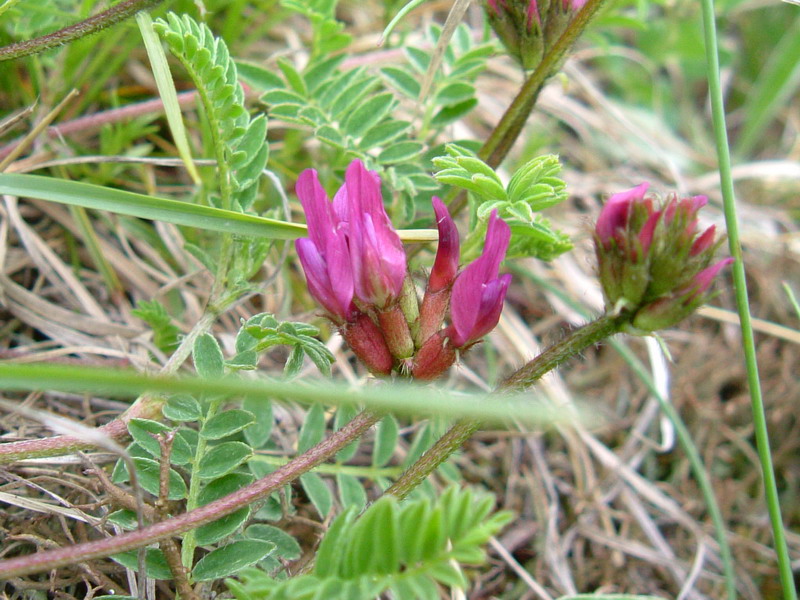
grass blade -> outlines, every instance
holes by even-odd
[[[786,600],[796,600],[797,596],[783,525],[775,476],[772,460],[764,406],[760,383],[739,232],[731,169],[730,151],[727,136],[723,95],[720,80],[719,54],[713,0],[701,0],[702,7],[706,57],[713,125],[716,143],[726,226],[730,251],[735,260],[733,267],[733,277],[742,334],[742,339],[754,424],[757,449],[762,469],[766,499],[772,527],[782,588]],[[728,595],[732,600],[736,598],[736,588],[728,581]]]

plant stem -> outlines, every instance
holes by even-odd
[[[30,40],[16,43],[0,48],[0,62],[23,57],[50,49],[98,32],[122,21],[147,8],[159,4],[162,0],[125,0],[104,11],[79,22],[49,34]]]
[[[479,151],[478,156],[493,168],[497,168],[503,161],[520,134],[532,110],[545,83],[560,67],[570,49],[606,0],[588,0],[581,10],[577,12],[568,26],[556,42],[544,56],[537,67],[526,80],[517,95],[507,109]],[[466,201],[466,194],[462,193],[449,199],[448,205],[450,212],[454,215],[464,208]]]
[[[734,258],[733,275],[737,306],[741,325],[743,349],[750,393],[757,449],[763,475],[765,495],[773,533],[781,583],[785,600],[796,600],[797,596],[790,557],[788,552],[770,447],[765,411],[759,377],[744,266],[738,228],[738,222],[731,171],[730,154],[726,128],[724,102],[720,83],[719,60],[714,4],[713,0],[701,0],[709,87],[713,125],[718,156],[721,187],[730,253]],[[729,597],[735,598],[735,589],[729,589]]]
[[[364,411],[339,430],[289,463],[252,484],[222,498],[191,511],[138,530],[99,540],[0,561],[0,580],[31,574],[139,548],[169,537],[183,533],[220,518],[254,502],[265,498],[275,491],[329,458],[361,436],[383,416],[369,411]]]
[[[199,464],[206,452],[207,444],[206,438],[202,434],[202,427],[205,423],[216,415],[225,398],[219,397],[210,401],[206,412],[200,424],[201,433],[198,437],[197,445],[191,466],[192,470],[186,504],[186,511],[190,512],[196,508],[201,487],[201,479],[197,475]],[[196,547],[195,528],[186,533],[182,542],[181,555],[181,561],[186,569],[191,570],[194,559],[194,554]]]
[[[622,321],[618,316],[603,315],[596,320],[572,332],[564,339],[546,350],[514,373],[499,386],[497,392],[507,392],[520,391],[536,382],[545,374],[590,346],[619,331]],[[404,472],[386,492],[402,499],[425,479],[467,441],[480,428],[480,421],[463,420],[458,422],[439,439],[426,453]]]

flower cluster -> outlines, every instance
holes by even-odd
[[[712,264],[714,253],[723,240],[715,238],[715,225],[699,232],[697,213],[707,202],[705,195],[681,199],[674,195],[659,205],[651,198],[645,198],[648,184],[644,183],[632,189],[613,195],[604,206],[597,221],[594,236],[600,278],[606,301],[606,309],[627,316],[632,332],[649,332],[671,326],[687,316],[708,299],[710,285],[719,271],[733,261],[730,257]]]
[[[558,39],[570,22],[574,14],[585,4],[586,0],[486,0],[486,13],[491,25],[511,56],[518,60],[525,70],[536,69],[544,55]]]
[[[297,240],[296,247],[312,295],[324,308],[356,355],[374,374],[387,375],[396,369],[407,370],[417,379],[435,379],[454,363],[458,351],[473,345],[497,325],[511,275],[500,276],[498,271],[509,244],[511,228],[494,213],[490,219],[483,254],[459,273],[459,237],[455,224],[441,200],[432,199],[440,238],[437,253],[421,305],[411,281],[402,244],[385,211],[378,176],[356,159],[346,170],[344,184],[330,202],[315,171],[310,169],[299,175],[296,190],[307,217],[309,237]],[[443,328],[449,313],[450,323]]]

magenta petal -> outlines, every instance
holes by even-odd
[[[693,295],[705,293],[710,286],[713,280],[722,269],[735,261],[731,256],[724,259],[698,273],[694,278],[692,287],[694,291]]]
[[[612,195],[603,207],[597,220],[595,231],[603,246],[607,249],[617,230],[626,228],[629,219],[632,205],[636,202],[642,201],[649,186],[646,182],[629,190]]]
[[[652,243],[654,232],[659,220],[661,216],[661,211],[656,211],[650,215],[639,233],[639,240],[641,244],[643,253],[646,255]]]
[[[458,270],[460,244],[458,230],[446,206],[438,197],[433,197],[432,202],[437,221],[439,239],[435,261],[429,278],[428,289],[432,292],[437,292],[451,284]]]
[[[505,297],[511,281],[511,274],[505,274],[486,285],[483,291],[479,313],[479,317],[476,322],[470,336],[470,341],[479,339],[494,329],[499,321],[502,310]]]
[[[533,21],[535,17],[537,23],[541,28],[541,19],[538,8],[537,0],[529,0],[529,2],[526,10],[527,18],[527,27],[529,31],[532,29]]]
[[[296,239],[296,249],[302,266],[305,273],[310,293],[328,312],[342,320],[347,320],[351,315],[352,279],[350,285],[349,298],[346,292],[346,285],[340,285],[338,290],[332,285],[327,263],[313,242],[309,238]],[[345,288],[343,293],[341,288]]]
[[[386,213],[381,196],[380,181],[377,175],[367,170],[361,161],[355,159],[347,169],[345,177],[346,197],[349,213],[349,237],[355,294],[363,303],[383,308],[400,294],[406,273],[406,258],[402,244]]]
[[[494,211],[490,217],[483,254],[464,269],[454,282],[451,299],[451,318],[454,331],[453,340],[454,346],[460,347],[481,337],[493,327],[499,318],[499,312],[494,316],[495,311],[501,310],[508,278],[498,279],[499,266],[505,256],[510,238],[510,228]],[[494,319],[494,324],[486,330],[485,325]],[[498,304],[497,299],[498,295],[502,295]],[[501,281],[506,281],[504,288]],[[484,296],[488,288],[488,295]]]
[[[303,207],[306,217],[310,240],[320,249],[325,247],[328,237],[334,230],[334,221],[327,195],[320,184],[316,170],[306,169],[300,175],[297,181],[295,189]]]
[[[693,243],[690,252],[690,256],[696,256],[706,250],[713,245],[715,236],[715,227],[713,224],[701,234]]]

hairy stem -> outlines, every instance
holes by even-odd
[[[365,410],[342,428],[286,465],[250,485],[220,499],[191,511],[141,529],[116,536],[73,546],[51,550],[0,561],[0,580],[31,574],[139,548],[185,532],[220,518],[267,496],[329,458],[361,436],[383,416]]]
[[[547,81],[561,65],[570,49],[606,0],[588,0],[581,10],[577,12],[568,26],[556,42],[544,56],[540,63],[527,79],[479,151],[478,156],[493,168],[497,168],[503,161],[520,134],[537,101],[539,94]],[[452,215],[457,214],[466,204],[466,193],[460,193],[448,198],[448,207]]]
[[[159,4],[162,0],[124,0],[107,10],[92,16],[87,19],[54,32],[31,40],[16,43],[0,48],[0,61],[15,59],[41,52],[76,40],[101,31],[122,21],[147,8]]]
[[[620,317],[604,315],[596,320],[574,331],[561,341],[546,350],[514,373],[499,386],[497,392],[509,392],[520,391],[536,382],[545,374],[590,346],[619,331],[622,323]],[[480,421],[462,420],[457,423],[449,430],[398,479],[386,492],[402,499],[424,480],[466,442],[480,428]]]

